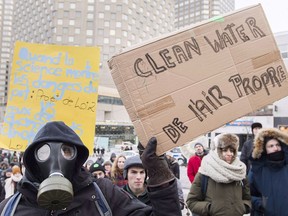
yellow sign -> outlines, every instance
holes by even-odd
[[[51,45],[35,44],[20,42],[16,42],[14,51],[14,55],[10,80],[8,102],[3,125],[0,129],[0,147],[7,149],[19,151],[24,151],[27,145],[31,143],[38,130],[47,122],[52,121],[63,121],[75,131],[80,137],[85,145],[89,148],[90,154],[93,152],[93,143],[95,132],[96,110],[97,104],[98,92],[100,53],[99,48],[95,47],[78,47]]]

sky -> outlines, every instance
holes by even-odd
[[[286,0],[235,0],[235,9],[239,9],[245,7],[256,4],[261,3],[269,23],[271,29],[273,33],[283,32],[284,31],[288,31],[288,1]]]

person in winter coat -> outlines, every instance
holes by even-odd
[[[287,198],[288,190],[288,134],[274,128],[268,129],[261,129],[254,140],[254,149],[252,153],[251,162],[252,167],[249,176],[252,201],[252,207],[253,215],[283,216],[288,214],[287,210],[288,200]]]
[[[252,153],[253,147],[253,145],[254,139],[258,132],[262,127],[262,124],[258,122],[254,122],[251,126],[251,130],[253,135],[251,139],[250,139],[245,142],[244,143],[241,152],[240,159],[246,166],[246,173],[247,175],[250,169],[250,158]]]
[[[6,179],[5,182],[4,188],[5,190],[5,198],[7,198],[14,194],[17,190],[17,185],[23,177],[21,173],[20,167],[16,165],[15,164],[12,168],[12,172],[11,177]]]
[[[193,183],[195,177],[201,164],[202,158],[209,153],[205,150],[203,144],[199,143],[196,143],[194,146],[195,151],[195,155],[194,155],[191,157],[190,158],[187,165],[187,175],[191,183]]]
[[[240,216],[249,213],[250,207],[251,206],[249,184],[246,178],[246,167],[244,163],[240,161],[237,156],[237,152],[239,145],[239,138],[233,134],[221,134],[214,139],[215,150],[211,150],[203,159],[197,174],[191,186],[191,188],[186,201],[189,208],[195,214],[204,216],[209,215],[213,216],[222,215],[227,215]]]
[[[177,192],[177,183],[166,162],[156,155],[157,139],[152,137],[142,153],[141,159],[143,164],[149,175],[149,179],[147,183],[148,192],[152,206],[148,206],[131,196],[122,189],[112,184],[110,180],[104,178],[96,179],[82,166],[87,159],[89,152],[87,148],[76,133],[69,127],[65,123],[56,121],[57,122],[49,122],[40,129],[32,142],[27,148],[24,153],[23,160],[26,170],[18,188],[19,193],[1,202],[0,207],[0,213],[4,214],[8,207],[15,212],[6,214],[12,216],[29,216],[33,215],[42,216],[75,216],[79,215],[92,216],[98,216],[103,215],[100,203],[105,205],[105,215],[122,216],[181,216],[181,212]]]
[[[141,201],[142,202],[148,205],[152,205],[151,204],[148,194],[147,187],[146,183],[147,173],[144,168],[141,160],[139,155],[138,155],[127,158],[124,164],[124,168],[123,175],[126,180],[127,178],[127,184],[122,188],[134,197]]]
[[[112,183],[122,188],[127,184],[127,180],[125,179],[123,175],[124,167],[124,162],[126,161],[126,157],[123,155],[119,155],[115,160],[113,164],[112,163],[111,174],[110,181],[111,179]]]

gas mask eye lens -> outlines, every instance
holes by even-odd
[[[61,148],[61,152],[62,154],[65,159],[71,159],[75,156],[76,152],[76,150],[75,146],[71,146],[67,144],[63,144]]]
[[[50,154],[50,146],[47,144],[45,144],[39,148],[36,152],[36,157],[37,155],[38,160],[43,161],[47,160]]]

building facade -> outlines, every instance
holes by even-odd
[[[10,65],[11,52],[12,44],[12,31],[13,9],[13,0],[0,0],[0,123],[4,116],[4,112],[7,100],[8,90],[8,85]]]
[[[175,28],[178,29],[182,27],[202,21],[234,10],[235,8],[235,1],[233,0],[175,0]]]

